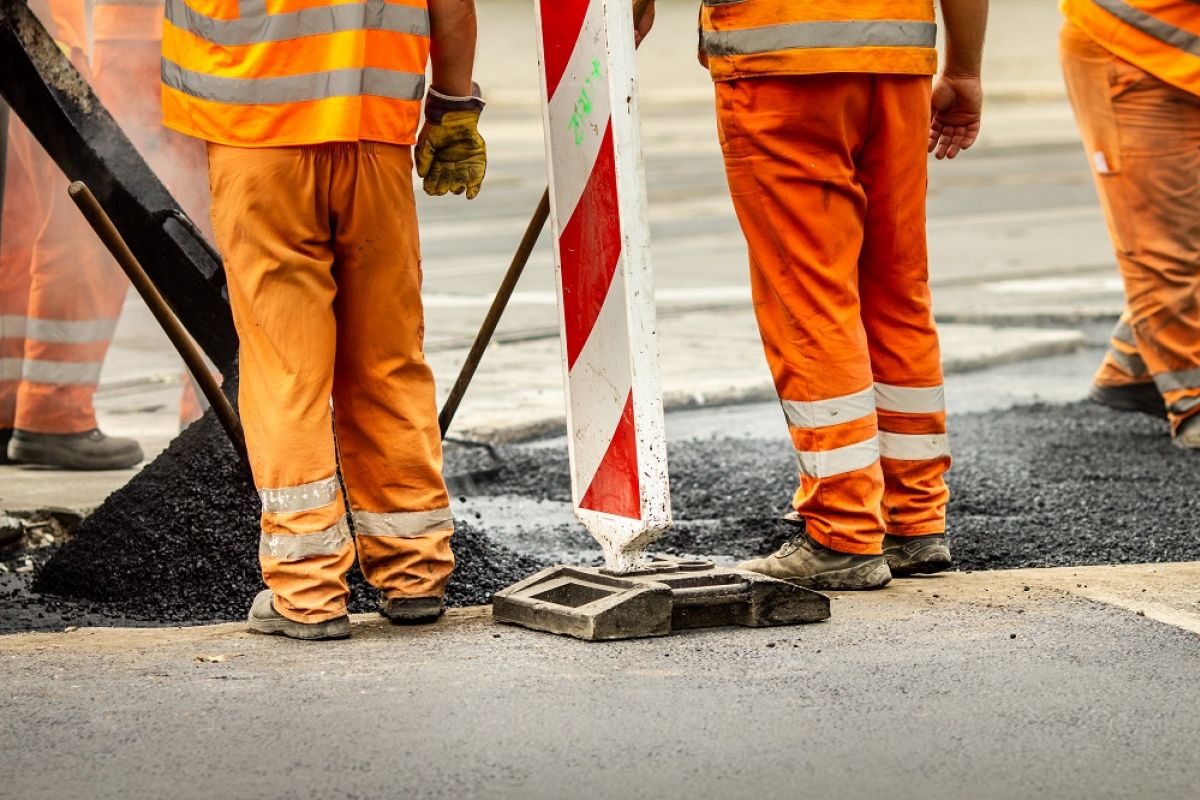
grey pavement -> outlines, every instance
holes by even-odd
[[[897,582],[882,592],[835,595],[830,622],[784,629],[716,629],[651,640],[592,644],[494,625],[485,608],[457,611],[432,628],[395,628],[367,614],[356,619],[349,642],[314,645],[252,635],[237,624],[176,630],[93,629],[0,637],[0,745],[6,755],[0,797],[349,798],[795,798],[1188,798],[1200,780],[1200,724],[1194,684],[1200,665],[1200,569],[1193,564],[961,573]]]

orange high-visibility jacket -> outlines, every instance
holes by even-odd
[[[41,9],[34,3],[31,7],[39,14],[39,18],[60,46],[68,51],[75,49],[87,52],[87,25],[85,0],[49,0]],[[44,12],[48,5],[49,20]]]
[[[93,31],[93,38],[96,42],[107,41],[128,41],[157,42],[162,34],[164,0],[95,0],[92,19]]]
[[[1200,5],[1194,0],[1060,0],[1064,16],[1105,49],[1165,82],[1200,96]]]
[[[905,74],[933,74],[937,67],[935,14],[932,0],[703,0],[700,21],[700,57],[717,81],[750,76],[850,72]]]
[[[167,0],[163,37],[162,83],[164,124],[177,131],[213,142],[242,147],[273,147],[343,141],[371,141],[394,144],[414,144],[424,89],[430,26],[426,0]]]

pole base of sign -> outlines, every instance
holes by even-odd
[[[721,626],[770,627],[823,621],[830,617],[830,599],[816,592],[756,573],[718,567],[707,561],[690,561],[659,557],[634,572],[615,574],[604,569],[558,565],[544,570],[495,594],[492,611],[495,621],[591,641],[615,640],[669,635],[680,630]]]

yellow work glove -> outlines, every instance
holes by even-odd
[[[430,89],[426,101],[426,119],[418,139],[415,158],[418,175],[424,179],[423,189],[428,195],[439,196],[447,193],[464,194],[471,200],[479,193],[486,171],[486,145],[478,130],[478,121],[484,104],[475,85],[473,97],[449,97]]]

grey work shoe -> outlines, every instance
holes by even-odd
[[[7,457],[14,462],[51,466],[69,470],[112,470],[129,468],[141,462],[144,458],[142,450],[137,441],[129,438],[107,436],[98,429],[76,434],[50,434],[25,431],[17,429],[13,433],[7,449]]]
[[[444,613],[444,599],[440,597],[404,597],[388,598],[381,594],[380,599],[380,614],[390,620],[393,624],[404,625],[427,624],[437,621]]]
[[[885,535],[883,542],[883,554],[889,565],[892,574],[897,577],[918,574],[931,574],[943,571],[951,566],[952,558],[943,533],[918,536],[907,536]]]
[[[1189,418],[1183,422],[1173,436],[1172,441],[1175,446],[1183,449],[1200,450],[1200,413]]]
[[[350,636],[350,623],[349,616],[345,615],[318,623],[303,623],[294,621],[283,616],[275,608],[273,602],[273,593],[269,590],[263,590],[254,599],[248,617],[248,625],[250,630],[257,633],[272,635],[281,635],[300,640],[319,640],[344,639]]]
[[[1153,382],[1147,382],[1123,386],[1105,387],[1093,385],[1088,394],[1089,401],[1119,411],[1143,413],[1157,418],[1166,419],[1168,415],[1166,404],[1161,393]]]
[[[814,541],[805,534],[800,534],[787,542],[772,555],[738,564],[738,569],[755,572],[807,588],[830,590],[865,590],[881,588],[892,579],[886,559],[878,555],[854,555],[831,550]]]

